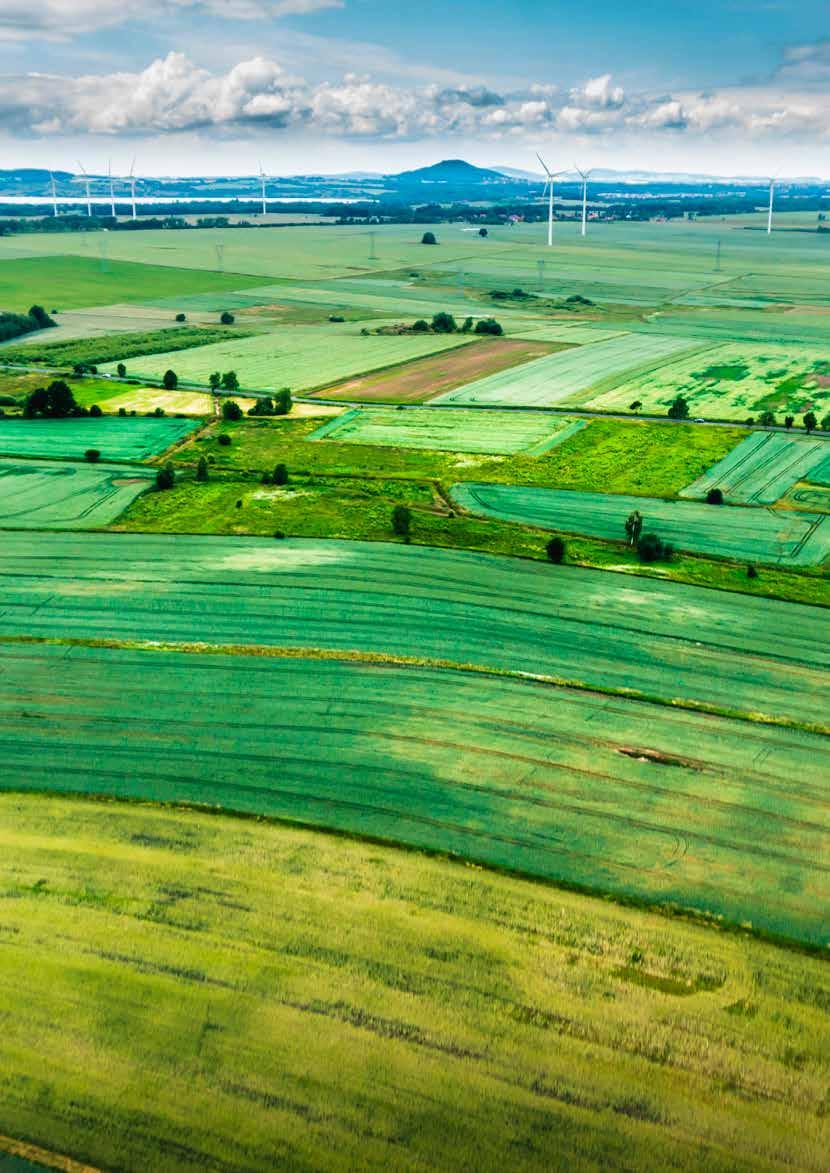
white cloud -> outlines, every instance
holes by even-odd
[[[39,0],[35,4],[24,0],[0,0],[0,40],[67,40],[74,36],[134,21],[153,23],[180,12],[207,13],[230,20],[247,21],[273,19],[294,15],[303,15],[323,9],[342,7],[344,0]]]

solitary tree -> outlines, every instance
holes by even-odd
[[[411,529],[411,511],[407,506],[399,504],[395,506],[392,512],[392,527],[395,534],[407,541],[409,541]]]
[[[206,482],[208,479],[208,469],[207,462],[204,456],[200,456],[197,467],[195,480],[201,482]]]
[[[413,323],[412,330],[417,333],[424,333],[429,331],[429,323],[423,319],[418,319]]]
[[[469,316],[465,318],[465,319],[461,327],[461,333],[468,333],[472,330],[473,326],[473,318]]]
[[[175,390],[178,383],[178,379],[176,373],[171,369],[167,369],[164,374],[163,379],[163,385],[166,390]]]
[[[421,243],[425,245],[437,245],[437,240],[434,233],[430,231],[425,231],[422,237]]]
[[[665,542],[653,533],[648,533],[641,536],[637,542],[637,553],[642,562],[651,562],[670,559],[673,553],[673,548],[670,543]]]
[[[546,551],[549,561],[555,564],[560,564],[563,562],[566,550],[565,540],[558,536],[554,536],[548,542],[546,546]]]
[[[178,312],[175,317],[176,322],[186,322],[186,315],[182,312]]]
[[[639,539],[643,526],[643,520],[642,516],[638,510],[634,510],[629,515],[625,523],[625,530],[628,541],[628,545],[632,547],[636,545]]]
[[[102,410],[98,404],[92,404],[89,410],[89,415],[92,417],[101,417],[103,414]]]
[[[794,415],[786,415],[785,418],[784,425],[787,430],[791,429],[794,423]]]
[[[488,318],[477,321],[475,328],[475,333],[479,335],[492,335],[499,336],[503,334],[503,328],[499,322],[492,318]]]
[[[235,421],[241,419],[243,414],[242,409],[235,400],[229,399],[223,402],[222,407],[222,415],[225,420]]]
[[[829,413],[823,417],[821,421],[821,429],[825,431],[830,431],[830,413]]]
[[[759,422],[762,426],[769,427],[776,425],[776,418],[774,414],[771,410],[764,410],[759,417]]]
[[[217,371],[210,374],[208,382],[212,390],[216,391],[220,388],[222,381],[222,376],[220,372]]]
[[[722,490],[719,488],[711,488],[707,493],[706,500],[708,504],[717,505],[722,505],[724,500]]]
[[[126,377],[126,367],[123,362],[119,362],[116,369],[117,375],[121,378]]]
[[[478,232],[479,237],[484,238],[488,236],[488,229],[485,227],[481,227]]]
[[[804,427],[808,434],[817,427],[817,417],[813,411],[808,411],[803,418]]]
[[[43,329],[55,326],[56,324],[50,316],[46,312],[42,306],[36,304],[30,307],[29,312],[29,317],[33,319],[39,328]]]
[[[224,390],[229,391],[237,391],[239,388],[239,382],[238,377],[235,371],[231,370],[222,374],[221,379],[221,385]]]
[[[101,452],[96,449],[91,448],[85,451],[85,460],[90,463],[96,463],[100,458]]]
[[[235,319],[233,314],[228,311],[223,311],[220,316],[220,322],[224,325],[229,325],[234,323]]]
[[[284,415],[290,413],[292,406],[292,398],[290,388],[282,388],[275,393],[274,400],[274,415]]]
[[[678,394],[669,408],[667,414],[670,419],[683,420],[689,418],[689,408],[688,401],[683,395]]]
[[[284,463],[279,463],[274,467],[273,478],[273,484],[279,486],[287,485],[289,478],[287,467]]]
[[[629,410],[633,412],[637,412],[641,410],[642,406],[642,402],[638,400],[634,400],[629,406]]]
[[[158,470],[156,477],[156,487],[160,490],[167,490],[172,488],[175,483],[175,475],[172,464],[168,463]]]

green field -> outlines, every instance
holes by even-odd
[[[199,272],[174,267],[164,258],[154,265],[138,241],[133,258],[137,263],[101,258],[98,251],[104,238],[98,234],[81,234],[72,243],[78,247],[78,255],[50,255],[8,259],[2,256],[4,241],[0,243],[0,306],[16,312],[24,312],[34,303],[43,305],[49,312],[119,302],[140,302],[149,298],[173,297],[208,289],[215,291],[236,289],[251,283],[250,278],[231,273]],[[34,236],[27,237],[27,248],[45,247],[47,253],[75,253],[68,236],[62,234],[60,239]],[[106,239],[108,248],[119,239],[111,232]],[[116,246],[109,249],[114,255]]]
[[[140,461],[158,454],[185,438],[198,425],[192,420],[147,417],[123,418],[102,416],[58,419],[0,418],[0,455],[9,456],[81,459],[88,449],[97,449],[104,461]]]
[[[288,385],[295,392],[310,390],[356,374],[389,366],[471,342],[468,335],[360,335],[361,326],[345,323],[341,325],[299,326],[276,328],[270,333],[203,346],[181,353],[161,353],[134,359],[129,364],[129,374],[160,379],[167,367],[173,367],[180,380],[206,385],[211,372],[235,369],[243,388],[272,392]]]
[[[729,342],[690,356],[682,355],[660,367],[608,388],[595,388],[596,393],[584,401],[585,407],[605,411],[625,410],[633,399],[641,400],[644,410],[661,413],[667,409],[677,394],[683,394],[688,400],[691,414],[711,418],[744,419],[770,409],[782,418],[788,413],[798,415],[813,408],[820,416],[830,408],[830,345],[818,347],[776,343],[771,339],[762,343]],[[776,319],[769,317],[770,333],[774,333]]]
[[[92,529],[107,526],[117,519],[134,499],[148,488],[155,476],[155,470],[127,465],[97,464],[71,464],[51,461],[0,459],[0,528],[15,529]]]
[[[549,450],[586,426],[586,421],[549,416],[543,413],[479,412],[472,410],[402,409],[363,408],[335,418],[312,434],[308,439],[352,443],[473,453],[513,454],[523,451],[530,455],[537,455]]]
[[[5,1014],[0,1075],[5,1130],[106,1169],[199,1170],[435,1170],[644,1169],[746,1173],[789,1167],[820,1173],[826,1153],[826,967],[820,960],[631,909],[383,847],[212,815],[16,795],[0,797],[0,883],[5,894],[0,994]]]
[[[447,404],[534,406],[581,405],[600,387],[613,387],[629,377],[641,378],[656,367],[661,367],[679,353],[688,353],[690,346],[687,339],[675,339],[662,335],[626,334],[575,348],[527,363],[520,368],[498,373],[444,394],[433,402]]]
[[[798,481],[815,479],[820,483],[823,464],[830,466],[830,442],[819,438],[772,432],[756,432],[749,436],[731,452],[681,492],[681,497],[705,497],[708,491],[717,488],[723,492],[724,498],[732,502],[750,504],[771,504],[777,501]]]
[[[249,337],[253,331],[226,328],[218,325],[209,328],[184,326],[174,329],[170,328],[143,333],[135,331],[99,335],[62,341],[53,341],[49,331],[41,333],[28,343],[0,349],[0,361],[25,365],[40,363],[54,367],[69,367],[79,363],[99,365],[109,362],[114,374],[117,367],[117,360],[128,360],[132,357],[152,355],[162,351],[171,354],[193,347],[203,347],[207,344]],[[158,374],[159,380],[163,376],[166,366]],[[135,374],[131,362],[129,374]]]
[[[515,486],[467,483],[452,486],[451,494],[455,502],[471,512],[541,528],[625,541],[624,523],[630,512],[638,509],[644,518],[643,533],[655,532],[677,548],[736,560],[797,566],[816,566],[830,556],[830,528],[824,516],[792,511],[721,506],[598,493],[586,493]]]

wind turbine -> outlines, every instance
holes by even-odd
[[[133,221],[137,219],[135,190],[136,180],[134,172],[136,158],[134,156],[131,166],[128,178],[128,182],[130,186],[131,194],[131,212]]]
[[[548,234],[547,243],[550,248],[553,244],[554,200],[554,179],[564,173],[562,170],[553,174],[537,151],[537,157],[543,168],[547,177],[543,192],[543,199],[546,191],[548,195]]]
[[[85,188],[87,209],[88,216],[92,218],[92,210],[90,190],[90,179],[82,163],[79,162],[78,164],[81,171]]]
[[[769,197],[768,216],[767,235],[771,235],[773,228],[774,193],[775,191],[776,177],[771,177],[769,181]]]
[[[587,190],[588,180],[593,169],[584,172],[577,167],[575,167],[583,182],[581,229],[581,235],[585,238],[587,231]]]
[[[263,215],[267,215],[266,183],[266,175],[263,169],[261,161],[259,162],[259,175],[261,188],[262,210]]]
[[[52,203],[53,207],[53,214],[56,218],[58,215],[58,209],[55,180],[53,172],[49,171]]]
[[[108,162],[108,173],[109,191],[111,211],[112,218],[116,219],[116,208],[114,192],[113,179],[111,167],[111,158]]]

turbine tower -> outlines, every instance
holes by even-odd
[[[56,218],[58,215],[58,207],[54,174],[50,171],[49,173],[52,203],[53,209],[53,214]]]
[[[92,217],[92,209],[90,189],[90,179],[82,163],[79,162],[79,167],[83,177],[83,182],[85,187],[85,191],[88,217]]]
[[[771,235],[773,228],[774,194],[775,190],[776,178],[772,176],[769,181],[769,197],[768,214],[767,235]]]
[[[134,221],[137,219],[135,190],[136,180],[134,172],[136,158],[134,156],[131,166],[128,178],[131,194],[131,214]]]
[[[109,191],[111,211],[112,218],[116,219],[116,206],[115,201],[113,179],[111,167],[111,158],[108,162],[108,175]]]
[[[548,227],[547,242],[549,248],[553,245],[554,200],[554,179],[565,173],[561,171],[552,173],[543,159],[537,152],[537,156],[546,174],[546,182],[543,191],[543,199],[546,192],[548,195]]]
[[[267,214],[266,181],[266,175],[260,161],[259,166],[259,174],[261,190],[262,212],[263,216]]]
[[[592,172],[592,168],[584,172],[576,167],[577,172],[582,179],[582,206],[581,229],[581,235],[585,238],[587,231],[587,189],[589,176]]]

